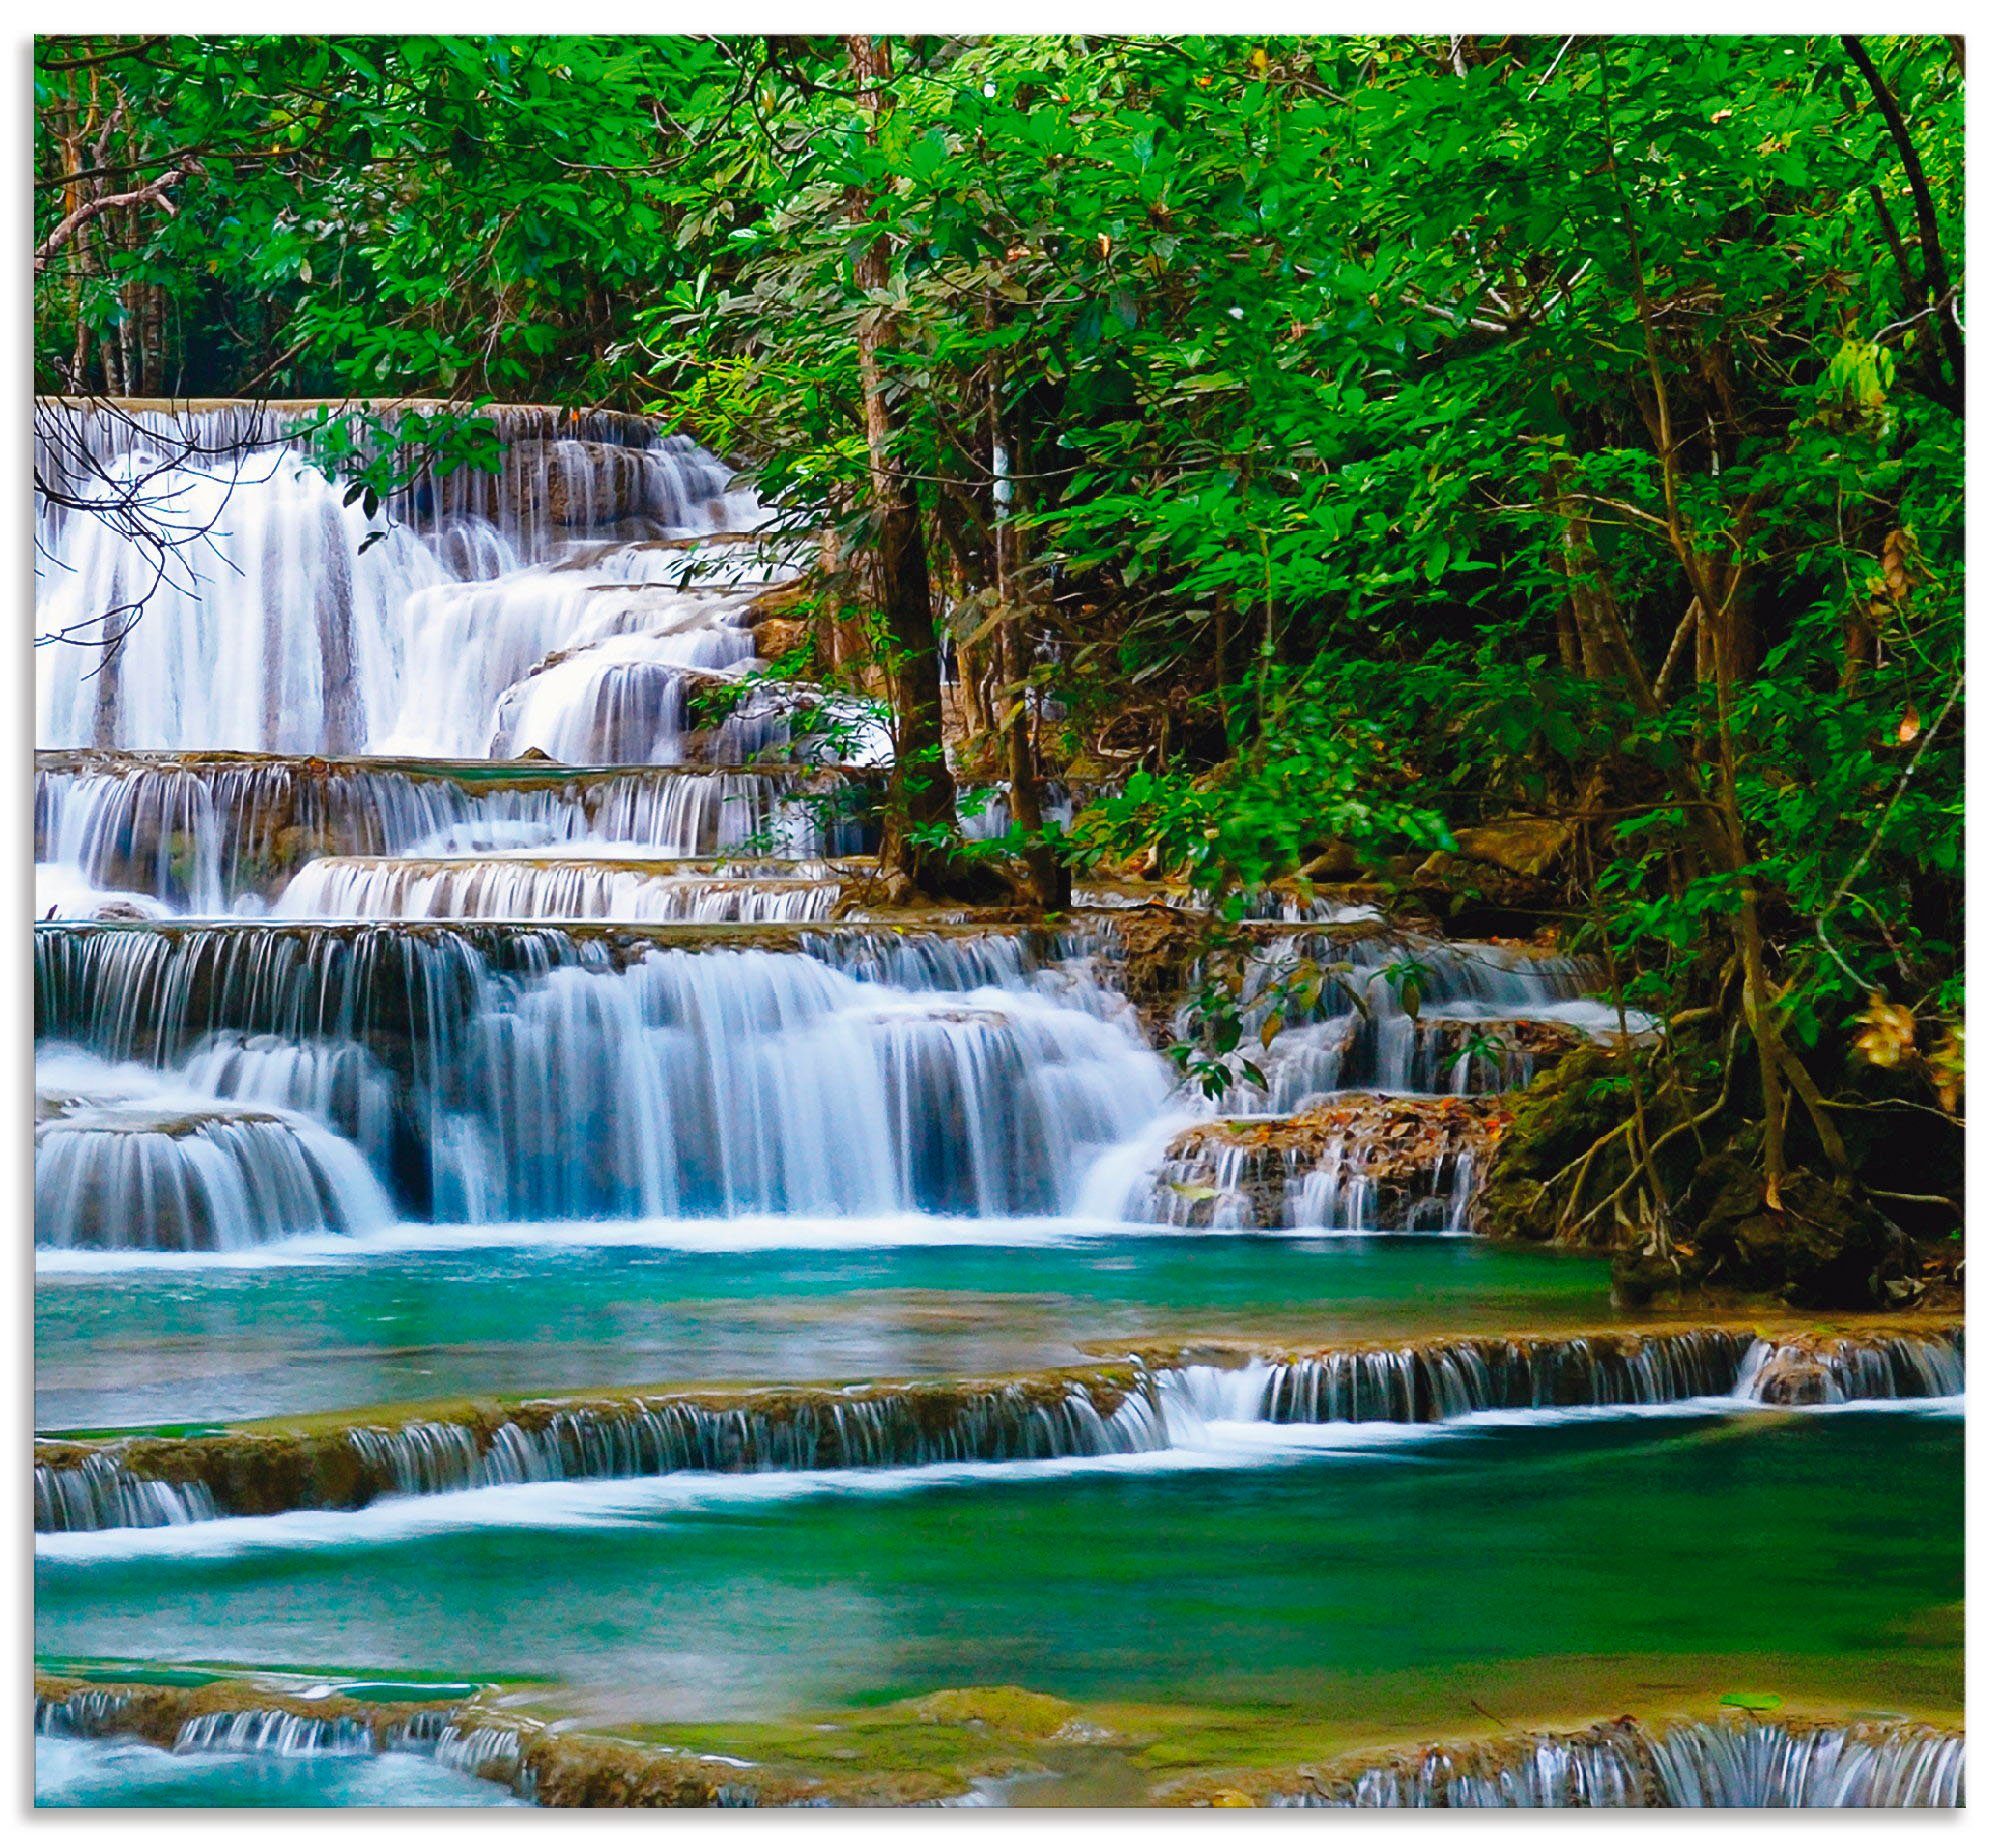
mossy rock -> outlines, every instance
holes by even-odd
[[[1502,1136],[1479,1204],[1485,1232],[1496,1238],[1548,1241],[1570,1238],[1572,1225],[1564,1218],[1573,1177],[1560,1174],[1630,1113],[1615,1053],[1591,1043],[1575,1049],[1510,1099],[1512,1122]],[[1586,1208],[1598,1192],[1593,1180],[1603,1174],[1592,1168],[1579,1199]],[[1606,1170],[1623,1176],[1623,1164],[1606,1159],[1613,1146],[1596,1154]]]
[[[1778,1212],[1767,1207],[1762,1172],[1749,1162],[1724,1152],[1706,1161],[1696,1174],[1695,1194],[1707,1200],[1694,1240],[1709,1273],[1752,1289],[1778,1292],[1789,1303],[1809,1307],[1869,1308],[1883,1304],[1885,1282],[1908,1275],[1915,1255],[1908,1238],[1852,1187],[1828,1180],[1810,1171],[1794,1171],[1780,1186]]]

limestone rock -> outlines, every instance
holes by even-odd
[[[780,659],[810,639],[810,624],[804,619],[772,617],[759,621],[753,630],[757,659],[767,661]]]

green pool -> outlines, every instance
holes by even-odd
[[[1085,1234],[1053,1240],[1045,1223],[1031,1245],[980,1243],[716,1250],[586,1240],[454,1245],[444,1230],[419,1245],[233,1262],[171,1257],[45,1263],[36,1285],[37,1426],[43,1430],[268,1417],[441,1396],[728,1379],[801,1380],[995,1372],[1074,1361],[1079,1344],[1235,1334],[1306,1338],[1554,1329],[1608,1318],[1608,1281],[1604,1262],[1459,1238]]]
[[[1006,1683],[1108,1708],[1199,1706],[1265,1756],[1380,1732],[1475,1732],[1482,1724],[1666,1708],[1712,1710],[1731,1693],[1854,1712],[1953,1710],[1962,1698],[1963,1420],[1937,1411],[1840,1409],[1803,1413],[1599,1415],[1483,1425],[1169,1458],[936,1473],[684,1480],[493,1491],[363,1511],[49,1540],[38,1543],[36,1641],[45,1658],[142,1656],[368,1673],[418,1669],[532,1684],[532,1695],[597,1723],[659,1725],[781,1721],[954,1687]]]

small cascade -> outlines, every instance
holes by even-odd
[[[174,1252],[238,1250],[290,1235],[361,1232],[386,1226],[393,1216],[385,1195],[356,1147],[303,1114],[205,1098],[184,1081],[166,1079],[135,1065],[112,1067],[75,1052],[55,1052],[37,1063],[35,1245],[54,1248],[133,1249]]]
[[[451,1727],[455,1715],[450,1708],[431,1708],[419,1710],[390,1724],[382,1734],[383,1750],[432,1754]]]
[[[222,1099],[310,1116],[353,1145],[372,1170],[389,1169],[395,1154],[398,1114],[396,1086],[382,1065],[362,1043],[291,1039],[275,1035],[250,1035],[224,1030],[207,1037],[179,1070],[179,1078],[195,1091]]]
[[[37,756],[35,856],[44,873],[65,872],[68,882],[49,885],[52,905],[85,905],[84,891],[143,898],[181,915],[260,913],[283,896],[289,882],[321,859],[455,857],[495,851],[701,858],[758,852],[807,859],[867,850],[873,830],[854,818],[869,797],[865,784],[788,771],[651,768],[569,771],[516,762],[499,769],[473,765],[50,753]]]
[[[999,1381],[930,1382],[862,1388],[785,1388],[734,1396],[700,1392],[525,1401],[502,1412],[471,1402],[455,1415],[300,1433],[248,1430],[189,1439],[131,1437],[105,1446],[50,1440],[37,1445],[37,1532],[71,1532],[303,1509],[357,1509],[383,1496],[429,1496],[496,1486],[705,1473],[794,1472],[1094,1458],[1206,1445],[1222,1425],[1438,1424],[1485,1412],[1635,1407],[1751,1399],[1742,1380],[1768,1345],[1746,1330],[1701,1329],[1550,1337],[1464,1338],[1219,1360],[1197,1350],[1084,1371],[1056,1370]],[[1879,1373],[1905,1373],[1950,1333],[1916,1335]],[[157,1472],[200,1483],[155,1484]]]
[[[59,1696],[36,1693],[34,1731],[38,1736],[58,1738],[105,1738],[119,1731],[134,1698],[126,1691],[84,1687]]]
[[[436,1762],[466,1775],[509,1785],[521,1797],[533,1800],[537,1775],[526,1762],[520,1729],[486,1722],[469,1722],[461,1718],[453,1720],[440,1735],[435,1748]]]
[[[35,1731],[41,1737],[139,1740],[179,1754],[258,1754],[285,1757],[355,1757],[394,1752],[434,1755],[467,1717],[467,1704],[454,1700],[425,1705],[357,1699],[332,1683],[286,1690],[218,1679],[198,1688],[151,1682],[113,1689],[82,1686],[37,1673]]]
[[[1245,1039],[1257,1038],[1274,1015],[1280,1027],[1257,1061],[1265,1084],[1240,1083],[1217,1104],[1230,1113],[1268,1115],[1296,1113],[1332,1093],[1358,1088],[1393,1093],[1481,1094],[1518,1087],[1576,1042],[1619,1029],[1617,1012],[1586,997],[1602,976],[1590,961],[1475,943],[1448,943],[1402,935],[1303,932],[1277,935],[1252,954],[1242,980]],[[1626,1020],[1636,1030],[1648,1022],[1634,1014]]]
[[[552,759],[571,763],[673,761],[681,756],[686,672],[745,668],[755,660],[755,641],[743,621],[759,588],[691,591],[647,579],[645,552],[635,550],[607,568],[513,572],[489,581],[439,584],[411,597],[406,609],[410,634],[409,671],[427,695],[409,698],[375,752],[392,755],[505,758],[537,748]],[[623,710],[591,690],[614,661],[613,681],[623,680]],[[685,553],[652,553],[660,572],[687,573]]]
[[[1309,1772],[1265,1800],[1277,1805],[1353,1808],[1462,1807],[1505,1808],[1661,1807],[1686,1808],[1957,1807],[1963,1800],[1964,1737],[1912,1722],[1834,1723],[1681,1719],[1652,1730],[1628,1719],[1574,1734],[1537,1734],[1514,1739],[1429,1747],[1357,1770]]]
[[[1311,1229],[1351,1233],[1465,1233],[1471,1230],[1473,1205],[1500,1121],[1461,1100],[1346,1095],[1286,1118],[1228,1118],[1201,1122],[1174,1135],[1157,1161],[1136,1176],[1122,1206],[1124,1218],[1220,1229]]]
[[[1825,1336],[1793,1341],[1755,1342],[1744,1357],[1735,1390],[1741,1398],[1769,1404],[1792,1406],[1835,1404],[1858,1400],[1948,1398],[1966,1393],[1964,1332],[1958,1330],[1857,1338]]]
[[[1570,1338],[1476,1338],[1327,1352],[1222,1369],[1196,1363],[1160,1372],[1161,1393],[1174,1395],[1199,1419],[1311,1424],[1380,1422],[1422,1424],[1493,1410],[1645,1405],[1731,1395],[1752,1339],[1747,1331],[1697,1330],[1654,1335],[1610,1333]]]
[[[368,1724],[348,1716],[317,1718],[274,1708],[194,1715],[182,1725],[171,1747],[174,1753],[255,1753],[285,1756],[363,1755],[377,1751],[376,1734]]]
[[[1149,1384],[1144,1378],[1127,1389],[1093,1388],[1084,1382],[898,1391],[854,1399],[801,1396],[788,1405],[725,1407],[686,1402],[569,1409],[501,1423],[482,1445],[470,1427],[433,1422],[409,1423],[394,1430],[356,1429],[347,1434],[370,1480],[386,1493],[413,1495],[506,1484],[661,1476],[681,1472],[807,1471],[1091,1457],[1162,1449],[1170,1442]]]
[[[35,1465],[35,1528],[37,1533],[73,1533],[115,1528],[148,1528],[174,1526],[211,1519],[219,1513],[210,1489],[200,1482],[179,1483],[134,1477],[112,1454],[90,1453],[74,1466]]]
[[[322,857],[304,866],[273,907],[280,918],[479,919],[586,919],[636,922],[784,923],[820,920],[830,915],[841,894],[840,883],[820,865],[798,865],[791,874],[756,877],[679,872],[672,865],[491,856],[450,859]]]

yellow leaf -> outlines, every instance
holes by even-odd
[[[1879,992],[1871,996],[1868,1009],[1859,1020],[1862,1026],[1856,1037],[1855,1050],[1875,1066],[1889,1068],[1899,1066],[1915,1049],[1915,1017],[1908,1007],[1891,1003]]]
[[[1896,733],[1899,744],[1907,744],[1916,738],[1921,728],[1921,721],[1916,708],[1912,705],[1907,707]]]

